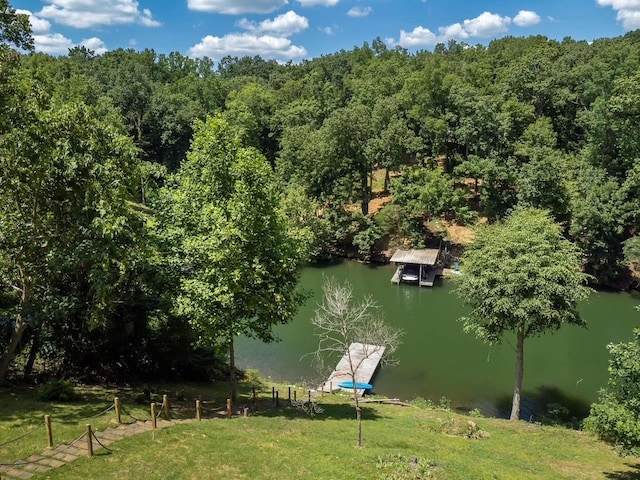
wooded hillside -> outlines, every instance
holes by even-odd
[[[125,372],[209,375],[210,357],[230,348],[222,339],[249,332],[269,340],[271,324],[289,321],[302,297],[295,289],[297,271],[304,261],[324,261],[344,255],[376,260],[388,245],[422,246],[450,241],[442,222],[464,225],[501,219],[520,206],[546,209],[584,253],[584,270],[596,284],[619,288],[635,287],[633,274],[640,258],[640,72],[640,31],[587,44],[567,38],[560,42],[543,37],[507,38],[476,46],[453,42],[413,54],[401,48],[390,49],[379,38],[363,46],[295,64],[252,58],[190,59],[177,52],[166,55],[151,51],[117,50],[98,55],[81,46],[60,57],[30,52],[28,29],[20,15],[3,16],[0,74],[0,190],[6,209],[0,222],[0,343],[3,352],[15,350],[27,376],[38,358],[63,369],[101,378]],[[214,311],[205,336],[186,316],[185,292],[202,299],[196,279],[211,283],[211,264],[222,277],[210,305],[231,304],[239,292],[220,285],[239,285],[240,272],[288,272],[281,291],[266,274],[258,277],[264,296],[219,332],[209,330],[225,316]],[[244,224],[251,204],[265,211],[269,231],[287,234],[265,249]],[[226,226],[195,248],[188,235],[224,217]],[[193,179],[210,177],[237,182],[219,187],[229,198],[216,199],[216,187],[201,189]],[[230,239],[239,243],[224,255],[238,259],[237,269],[220,273],[221,244],[229,245]],[[213,174],[205,162],[187,173],[180,167],[208,153],[218,159]],[[368,211],[372,196],[381,192],[393,199],[373,215]],[[215,148],[219,141],[233,146],[233,159]],[[275,311],[266,304],[275,297],[283,301]],[[192,195],[202,208],[188,211]],[[251,244],[256,256],[241,255]],[[237,212],[216,210],[232,204]],[[191,143],[198,127],[202,139]]]

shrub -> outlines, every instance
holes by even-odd
[[[436,407],[435,406],[431,400],[420,397],[418,397],[410,401],[411,405],[424,409],[433,409]]]
[[[40,400],[47,401],[52,401],[69,402],[77,400],[78,396],[75,391],[73,383],[69,381],[54,379],[56,380],[51,380],[44,385],[39,393]]]
[[[451,400],[444,396],[442,396],[439,401],[439,408],[446,411],[449,411],[451,407]]]
[[[383,457],[378,457],[377,468],[380,472],[379,480],[417,480],[431,478],[435,475],[436,463],[428,459],[417,457],[407,457],[401,454],[390,454]]]
[[[640,453],[640,329],[634,329],[634,341],[626,343],[612,344],[607,346],[612,356],[609,367],[609,378],[607,388],[600,391],[600,400],[592,405],[590,415],[585,421],[585,427],[593,431],[602,439],[615,445],[621,453],[636,455]]]

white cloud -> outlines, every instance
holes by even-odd
[[[161,25],[160,22],[155,21],[152,17],[152,13],[151,13],[150,9],[143,9],[142,11],[142,15],[140,15],[138,20],[140,24],[144,26],[151,27],[156,27]]]
[[[290,59],[303,57],[308,54],[304,47],[292,45],[290,40],[286,38],[266,35],[262,36],[247,34],[232,33],[222,37],[218,37],[209,35],[203,38],[200,42],[189,49],[187,54],[190,56],[199,57],[207,56],[214,59],[218,59],[227,55],[238,56],[251,55],[249,56],[259,55],[267,58]]]
[[[460,23],[456,23],[451,25],[439,28],[439,37],[444,40],[454,39],[467,39],[470,35]]]
[[[288,4],[288,0],[188,0],[188,8],[192,10],[214,13],[230,14],[235,15],[250,13],[270,13],[283,7]]]
[[[473,19],[464,20],[463,25],[464,29],[471,37],[488,38],[507,31],[511,21],[510,17],[505,16],[503,17],[498,14],[494,14],[485,11],[479,16]]]
[[[623,26],[626,30],[631,30],[640,28],[640,0],[596,0],[600,6],[611,6],[617,13],[617,20],[621,22]]]
[[[59,33],[51,32],[51,23],[44,19],[40,19],[31,12],[27,10],[18,10],[17,8],[16,13],[28,15],[32,29],[34,42],[34,47],[36,51],[54,55],[67,54],[69,49],[76,46],[72,40]],[[83,40],[80,45],[83,45],[99,54],[103,54],[108,50],[104,42],[100,39],[96,37]]]
[[[521,10],[513,19],[514,24],[520,27],[528,27],[533,26],[541,22],[541,17],[537,13],[533,11]]]
[[[472,37],[481,38],[489,38],[507,32],[512,20],[509,16],[502,16],[488,12],[485,12],[475,18],[465,20],[461,23],[456,23],[446,26],[439,27],[437,34],[429,29],[422,26],[415,27],[411,32],[401,30],[398,42],[391,38],[386,39],[387,45],[400,45],[407,47],[433,46],[439,43],[444,43],[452,39],[465,40]]]
[[[439,39],[438,36],[428,29],[418,26],[411,32],[406,32],[405,30],[401,30],[399,44],[405,47],[410,47],[432,45],[439,43]]]
[[[320,32],[321,31],[328,35],[332,35],[335,33],[333,28],[329,26],[322,28],[320,28]]]
[[[84,46],[89,49],[93,51],[98,55],[102,55],[108,51],[106,44],[101,39],[96,37],[94,37],[87,39],[83,39],[80,45]]]
[[[101,0],[45,0],[52,5],[44,6],[41,11],[37,13],[38,16],[50,19],[61,24],[77,28],[89,28],[100,25],[109,25],[139,23],[145,26],[155,27],[161,24],[153,19],[150,9],[139,10],[139,3],[135,0],[112,0],[108,2]]]
[[[365,17],[369,15],[373,10],[372,7],[366,6],[368,7],[354,7],[350,9],[347,13],[348,16],[353,17]]]
[[[254,33],[263,33],[268,32],[287,37],[295,33],[301,32],[309,27],[309,22],[307,18],[299,15],[292,11],[289,11],[284,14],[278,16],[271,20],[267,19],[259,23],[252,22],[244,18],[238,22],[238,26]]]
[[[70,48],[75,46],[71,40],[58,33],[49,33],[43,34],[33,35],[35,50],[41,52],[53,55],[66,54]]]
[[[303,7],[319,5],[322,6],[334,6],[338,4],[340,0],[297,0]]]

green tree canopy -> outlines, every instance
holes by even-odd
[[[241,335],[256,337],[267,342],[274,340],[272,326],[290,321],[303,297],[297,288],[300,266],[304,249],[297,245],[298,237],[288,235],[286,221],[279,212],[280,195],[269,163],[256,149],[243,147],[240,142],[240,133],[219,116],[195,124],[194,139],[186,160],[175,177],[175,185],[167,191],[170,198],[170,208],[160,215],[169,236],[175,240],[175,249],[184,273],[177,302],[178,311],[189,318],[192,324],[200,333],[203,341],[228,347],[230,364],[232,395],[235,391],[234,336]]]
[[[111,306],[111,294],[127,270],[126,259],[141,226],[127,204],[130,194],[130,183],[137,175],[136,152],[132,142],[111,126],[96,118],[90,109],[82,105],[57,105],[53,106],[41,105],[33,99],[23,99],[20,114],[11,118],[11,126],[0,145],[0,195],[3,199],[3,213],[0,217],[0,280],[17,294],[15,320],[10,341],[3,351],[0,364],[0,384],[4,380],[15,351],[27,326],[49,320],[76,302],[91,304],[90,313],[96,321],[101,321]],[[86,296],[80,299],[67,287],[80,271],[85,276]]]
[[[607,387],[599,392],[599,401],[592,405],[590,415],[586,422],[586,426],[594,431],[604,440],[612,443],[619,447],[624,453],[636,455],[640,454],[640,329],[634,329],[634,338],[631,342],[607,345],[612,358],[609,365],[609,377]]]
[[[472,308],[470,313],[461,319],[465,331],[475,333],[477,337],[490,343],[500,343],[508,333],[515,334],[517,350],[516,374],[511,415],[512,420],[519,420],[524,358],[524,339],[559,329],[563,323],[586,325],[577,309],[578,302],[586,298],[589,292],[586,283],[588,276],[581,272],[581,251],[563,237],[559,225],[555,224],[546,211],[535,209],[517,210],[504,221],[480,228],[473,243],[468,246],[461,260],[461,274],[456,292],[464,303]]]

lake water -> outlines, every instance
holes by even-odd
[[[422,396],[438,403],[441,397],[447,397],[453,406],[462,409],[480,408],[485,415],[504,416],[510,410],[515,368],[514,336],[505,337],[504,344],[492,347],[463,332],[458,318],[466,312],[454,292],[454,279],[444,279],[431,288],[420,288],[414,285],[391,285],[390,280],[395,270],[393,266],[368,266],[353,262],[345,262],[334,266],[304,269],[301,284],[313,294],[292,322],[275,329],[281,342],[268,344],[245,338],[237,339],[238,366],[259,370],[263,376],[271,376],[274,380],[315,385],[323,380],[311,367],[311,357],[304,355],[315,350],[317,343],[311,323],[311,318],[321,299],[324,279],[329,276],[352,283],[355,299],[370,294],[382,308],[389,323],[404,330],[405,334],[396,355],[399,362],[397,366],[380,369],[373,381],[375,393],[406,400]],[[588,325],[587,329],[568,325],[553,333],[525,340],[523,419],[534,413],[537,406],[559,401],[578,415],[587,415],[589,403],[597,399],[597,390],[606,385],[609,356],[605,346],[610,342],[631,341],[633,328],[640,327],[640,313],[633,309],[640,301],[640,294],[596,292],[579,308]]]

